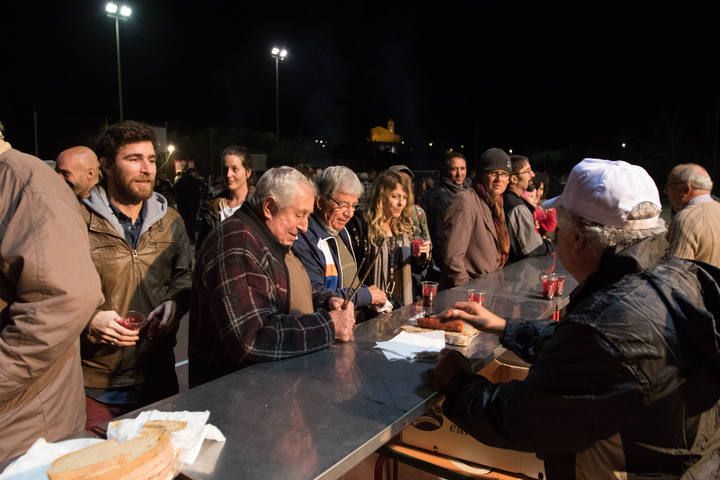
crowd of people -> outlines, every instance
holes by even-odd
[[[416,302],[423,279],[439,280],[442,288],[456,287],[528,257],[554,253],[579,283],[561,322],[505,320],[474,303],[461,302],[444,314],[444,320],[461,319],[500,337],[503,344],[533,365],[526,381],[495,385],[470,371],[469,362],[457,352],[444,352],[427,381],[446,395],[445,412],[464,429],[488,444],[537,452],[544,457],[551,478],[594,478],[620,471],[636,479],[653,472],[679,476],[688,470],[720,468],[718,458],[707,460],[720,447],[720,331],[717,320],[720,304],[720,246],[715,246],[720,206],[711,196],[712,181],[701,165],[679,164],[669,175],[665,190],[675,213],[668,232],[662,219],[659,192],[645,169],[619,161],[585,159],[572,170],[562,195],[543,203],[550,176],[534,173],[530,158],[491,147],[480,155],[469,178],[467,160],[461,152],[449,152],[442,160],[440,180],[431,189],[425,179],[416,191],[414,171],[404,165],[392,165],[372,177],[340,165],[306,172],[287,166],[270,168],[252,186],[253,164],[248,149],[234,144],[223,151],[224,188],[205,202],[195,200],[196,181],[179,179],[174,190],[177,211],[158,189],[154,130],[139,122],[127,121],[107,127],[93,149],[74,146],[58,154],[55,173],[39,160],[14,149],[0,135],[0,415],[0,461],[24,452],[39,436],[54,441],[178,392],[173,353],[180,318],[189,312],[190,386],[194,387],[254,363],[282,359],[322,349],[336,341],[351,342],[354,324]]]

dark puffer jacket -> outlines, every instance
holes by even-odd
[[[502,343],[533,365],[526,380],[494,385],[478,375],[462,374],[453,379],[447,393],[444,412],[477,439],[494,446],[537,452],[545,461],[549,479],[614,478],[613,472],[626,472],[628,479],[720,478],[720,308],[720,271],[711,266],[677,259],[655,266],[665,249],[665,240],[654,236],[620,253],[606,252],[597,271],[574,294],[562,322],[508,321]]]

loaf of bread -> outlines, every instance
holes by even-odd
[[[417,319],[417,325],[422,328],[434,329],[447,331],[454,332],[462,332],[464,327],[464,323],[462,320],[458,320],[443,322],[436,317],[422,317]]]
[[[170,432],[161,425],[151,425],[130,441],[119,443],[111,439],[60,457],[53,462],[48,472],[48,480],[145,480],[149,479],[166,480],[172,477],[177,470],[175,455],[170,439]],[[180,426],[174,424],[173,428]]]

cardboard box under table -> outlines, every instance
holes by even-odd
[[[491,468],[519,474],[535,479],[546,479],[543,461],[533,453],[523,452],[492,447],[479,442],[442,414],[442,399],[433,405],[433,408],[402,431],[402,443],[426,450]],[[524,379],[527,374],[528,365],[510,352],[506,351],[481,370],[479,373],[495,383]]]

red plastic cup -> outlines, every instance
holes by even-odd
[[[416,256],[420,256],[420,248],[421,248],[424,241],[423,239],[418,237],[419,238],[415,238],[411,241],[412,247],[412,255],[418,257]]]
[[[139,312],[135,311],[128,311],[126,315],[118,322],[124,327],[130,330],[138,331],[142,326],[145,320],[145,315]]]
[[[557,296],[561,296],[563,294],[565,281],[566,278],[565,275],[557,275],[556,294]]]
[[[485,290],[477,289],[468,289],[467,294],[468,292],[468,302],[474,302],[478,303],[482,306],[484,303],[486,294]]]
[[[422,288],[423,308],[433,308],[434,299],[437,295],[438,282],[424,281],[422,283]]]
[[[543,297],[547,299],[552,299],[555,295],[555,291],[557,286],[557,282],[556,278],[553,278],[553,275],[542,275],[541,277],[542,293]]]

